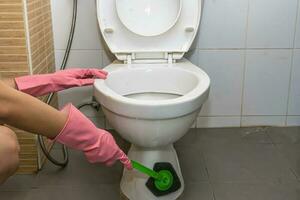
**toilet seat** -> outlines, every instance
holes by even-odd
[[[100,28],[103,37],[111,52],[115,54],[119,61],[123,61],[125,64],[115,62],[105,68],[110,74],[106,80],[97,80],[94,85],[97,91],[102,91],[94,94],[104,107],[115,113],[135,118],[154,119],[170,118],[176,116],[181,116],[195,111],[200,106],[199,102],[207,98],[210,81],[206,73],[196,66],[186,60],[181,60],[184,54],[190,47],[196,35],[200,20],[201,14],[201,0],[97,0],[97,11]],[[139,88],[140,92],[169,93],[173,95],[180,95],[180,97],[171,99],[161,100],[153,100],[135,99],[126,97],[125,89],[132,90]],[[188,84],[192,87],[189,90],[183,91]],[[154,88],[157,83],[158,88]],[[148,23],[148,27],[144,24]],[[144,91],[147,87],[148,91]]]
[[[101,93],[95,93],[96,97],[106,109],[118,114],[134,118],[151,119],[156,119],[171,118],[175,116],[182,116],[191,113],[199,108],[199,101],[202,101],[207,98],[209,89],[210,81],[208,75],[198,67],[186,60],[183,60],[179,62],[171,65],[167,64],[131,64],[113,63],[104,69],[110,74],[106,80],[96,80],[94,86],[96,90],[101,91]],[[138,94],[141,93],[161,93],[179,96],[175,98],[159,100],[150,100],[129,98],[126,96],[133,94]]]
[[[100,29],[103,37],[111,52],[115,54],[118,59],[123,61],[132,60],[174,60],[181,59],[184,53],[188,51],[197,33],[201,15],[201,0],[115,0],[97,0],[97,12]]]
[[[163,34],[175,25],[181,13],[182,4],[182,0],[163,0],[165,1],[157,0],[116,0],[116,8],[118,16],[120,20],[126,28],[135,33],[142,36],[155,36]]]

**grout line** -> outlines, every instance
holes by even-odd
[[[278,144],[284,144],[282,143],[275,143],[269,133],[267,133],[268,135],[271,139],[271,141],[274,147],[277,154],[285,161],[287,161],[287,166],[289,170],[294,176],[294,177],[298,183],[299,182],[300,182],[299,178],[297,174],[291,166],[290,167],[289,159],[285,157],[283,153],[282,153],[278,147]]]
[[[71,51],[77,51],[75,50],[86,51],[104,51],[104,49],[73,49],[72,47]],[[57,48],[59,49],[53,49],[56,51],[64,51],[67,49],[63,49]]]
[[[280,157],[288,162],[287,165],[288,163],[288,167],[291,172],[294,176],[296,178],[297,182],[300,182],[296,172],[293,169],[290,165],[289,162],[288,158],[285,158],[283,153],[282,153],[278,147],[278,144],[283,144],[281,143],[276,143],[271,136],[269,131],[266,131],[266,135],[269,137],[272,144],[274,146],[275,150]]]
[[[19,48],[26,48],[26,45],[24,45],[12,46],[4,45],[0,47],[2,48],[0,49],[4,48],[2,49],[7,48],[12,48],[10,49]],[[1,31],[0,30],[0,32],[1,32]],[[24,39],[24,38],[23,37],[23,39]]]
[[[266,50],[287,50],[300,49],[300,48],[197,48],[200,50],[212,50],[210,51],[217,50],[259,50],[261,51]]]
[[[104,62],[104,50],[97,50],[102,52],[100,54],[101,59],[101,63],[102,69],[105,63]]]
[[[294,67],[294,61],[295,51],[293,50],[292,53],[291,58],[290,69],[289,82],[287,98],[286,113],[286,117],[285,124],[287,127],[288,121],[288,114],[290,102],[290,97],[292,82],[292,76]],[[295,26],[293,42],[293,48],[294,50],[295,46],[296,39],[297,33],[297,24],[299,20],[298,18],[299,12],[299,2],[300,0],[298,0],[297,3],[297,10],[296,15]]]
[[[297,26],[299,19],[299,10],[300,0],[298,0],[297,3],[297,9],[296,16],[295,25],[294,30],[295,28],[294,32],[293,45],[294,50],[295,48],[295,43],[297,35],[296,36],[297,32]]]
[[[244,99],[245,85],[246,69],[247,57],[247,53],[245,49],[243,52],[243,65],[242,69],[243,67],[242,79],[242,83],[240,84],[242,84],[241,88],[242,86],[241,97],[240,113],[240,126],[242,126],[242,121],[243,111]]]
[[[29,24],[28,15],[27,4],[27,0],[22,0],[24,13],[23,15],[24,21],[25,35],[26,39],[27,55],[28,56],[27,60],[29,67],[29,74],[32,75],[33,75],[33,71],[32,56],[30,40]],[[41,169],[42,165],[41,160],[41,151],[37,143],[38,143],[37,136],[35,136],[36,143],[37,149],[37,157],[38,155],[37,161],[38,169]]]
[[[11,37],[7,36],[8,37],[1,37],[1,41],[2,39],[6,40],[17,39],[22,39],[22,40],[26,38],[23,36],[15,36]],[[7,46],[12,48],[15,47],[17,46],[12,46],[14,47],[11,46]],[[3,47],[2,45],[1,47]]]
[[[228,117],[232,117],[230,118],[235,117],[283,117],[287,116],[285,114],[283,115],[217,115],[201,116],[197,116],[200,117],[226,117],[224,118]],[[298,116],[296,117],[300,116],[300,115],[287,115],[289,116]]]
[[[27,60],[28,62],[30,75],[34,74],[33,73],[32,64],[31,49],[30,38],[29,26],[28,19],[27,0],[23,0],[23,4],[24,14],[23,13],[24,21],[25,30],[26,40],[27,50],[28,60]]]
[[[1,15],[5,15],[10,14],[8,15],[22,14],[22,12],[15,11],[11,12],[6,12],[8,11],[4,12],[6,11],[2,12],[1,11]],[[7,5],[11,6],[13,4],[7,4]],[[0,6],[4,5],[6,4],[0,4],[2,5]],[[21,5],[21,4],[20,3],[20,5]]]
[[[197,50],[214,51],[220,51],[225,50],[223,51],[230,50],[262,50],[260,51],[267,50],[289,50],[300,49],[300,48],[196,48],[194,49],[189,49],[192,50]],[[105,51],[105,49],[99,49],[101,48],[94,49],[96,48],[88,49],[81,49],[77,48],[73,49],[72,47],[72,50],[90,51],[97,50],[101,50]],[[59,48],[54,49],[57,51],[63,51],[66,49]]]
[[[287,99],[286,110],[286,114],[285,125],[287,126],[288,115],[290,100],[291,87],[292,83],[292,76],[294,61],[294,51],[292,51],[290,66],[289,82],[288,88]]]
[[[210,178],[210,174],[206,163],[206,158],[205,153],[202,149],[201,152],[203,158],[203,162],[204,168],[207,174],[208,182],[208,183],[210,187],[212,192],[213,200],[217,200],[216,199],[215,191],[213,183]],[[196,128],[199,129],[201,128]]]
[[[195,49],[198,49],[200,45],[200,36],[201,26],[203,22],[204,10],[205,4],[205,0],[201,0],[201,8],[200,21],[197,28],[197,30],[198,28],[197,33],[195,37],[198,37],[193,39],[196,40],[196,45]]]

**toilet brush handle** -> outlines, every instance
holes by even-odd
[[[160,177],[159,173],[158,173],[151,169],[137,162],[138,161],[131,160],[132,165],[134,169],[138,170],[138,171],[148,175],[149,176],[155,179],[159,179]]]

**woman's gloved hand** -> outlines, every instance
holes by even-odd
[[[56,72],[52,74],[46,74],[36,75],[24,76],[15,78],[15,82],[18,90],[33,96],[41,96],[53,92],[59,91],[73,87],[85,86],[94,84],[94,78],[106,79],[107,73],[106,71],[98,69],[67,69],[69,70],[64,70]]]
[[[66,123],[64,127],[60,133],[54,138],[54,140],[66,145],[68,147],[83,151],[86,157],[89,162],[94,163],[100,162],[110,166],[114,164],[118,159],[128,169],[133,169],[130,161],[124,152],[119,148],[111,134],[105,130],[99,129],[87,118],[78,110],[71,104],[69,104],[61,110],[69,115]]]

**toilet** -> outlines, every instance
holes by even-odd
[[[114,62],[103,69],[109,72],[107,80],[96,80],[94,84],[94,96],[101,105],[104,113],[111,126],[126,140],[131,143],[128,157],[141,163],[152,169],[156,162],[169,162],[175,170],[181,183],[181,187],[176,191],[166,195],[157,197],[145,185],[149,177],[135,170],[124,170],[120,185],[122,194],[130,200],[173,200],[178,198],[184,190],[184,180],[181,172],[180,165],[173,143],[186,134],[195,121],[203,104],[209,96],[210,80],[208,75],[201,69],[182,57],[188,51],[196,35],[201,16],[201,0],[97,0],[97,14],[101,33],[109,49],[117,58]]]

